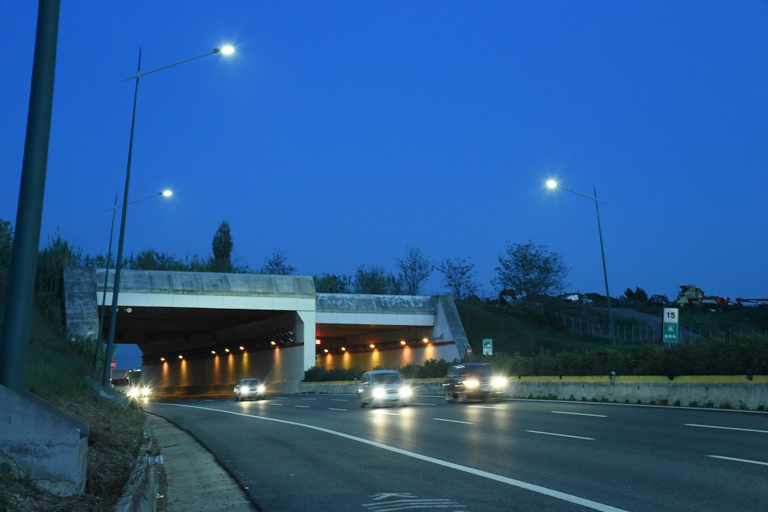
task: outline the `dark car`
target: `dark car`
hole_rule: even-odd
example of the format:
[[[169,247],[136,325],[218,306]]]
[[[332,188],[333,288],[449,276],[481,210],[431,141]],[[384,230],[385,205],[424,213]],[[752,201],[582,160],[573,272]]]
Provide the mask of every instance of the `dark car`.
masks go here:
[[[497,400],[502,398],[507,384],[506,377],[494,376],[490,365],[486,363],[467,363],[450,366],[443,384],[446,402],[464,402],[472,399],[486,401],[490,399]]]
[[[257,378],[245,378],[239,380],[236,384],[234,390],[234,397],[235,401],[247,400],[252,398],[257,400],[265,398],[266,388]]]

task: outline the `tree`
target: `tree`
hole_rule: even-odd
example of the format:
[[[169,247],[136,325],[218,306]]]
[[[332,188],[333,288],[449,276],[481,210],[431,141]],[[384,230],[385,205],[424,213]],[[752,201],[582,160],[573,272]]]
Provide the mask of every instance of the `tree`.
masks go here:
[[[144,270],[179,271],[188,270],[187,265],[182,261],[178,261],[171,255],[154,250],[151,248],[140,252],[137,256],[131,256],[127,263],[127,267],[131,269]]]
[[[508,244],[506,251],[508,257],[499,257],[500,266],[496,268],[498,275],[491,282],[500,289],[514,289],[518,296],[523,298],[541,295],[556,295],[561,294],[567,284],[565,280],[570,269],[562,262],[562,255],[556,252],[549,252],[547,245],[538,245],[529,240],[526,244]]]
[[[13,229],[10,222],[2,219],[0,219],[0,294],[4,295],[7,285],[9,277],[12,251],[13,237]]]
[[[232,272],[233,268],[231,260],[231,254],[233,247],[233,241],[231,235],[229,223],[223,219],[213,237],[212,246],[213,255],[212,268],[213,272]]]
[[[356,272],[354,280],[354,289],[355,293],[366,294],[400,294],[402,289],[400,281],[394,276],[386,272],[383,267],[377,266],[372,266],[368,269],[365,265],[361,265]]]
[[[406,250],[406,254],[404,258],[397,260],[397,266],[400,272],[399,279],[406,294],[415,295],[419,293],[421,285],[429,276],[434,267],[431,261],[423,256],[419,248],[407,246]]]
[[[477,294],[478,286],[475,281],[475,277],[474,264],[469,263],[467,258],[458,258],[454,259],[446,258],[440,262],[436,268],[444,275],[444,281],[446,285],[451,290],[455,300],[461,300]]]
[[[315,289],[317,293],[350,293],[352,290],[352,280],[351,276],[344,275],[326,274],[321,277],[314,276]]]
[[[648,295],[642,288],[636,287],[634,293],[631,288],[626,288],[624,295],[627,301],[637,303],[645,304],[648,300]]]
[[[291,275],[297,272],[295,268],[287,264],[287,258],[281,250],[275,249],[272,256],[266,260],[264,265],[261,269],[261,274],[284,275]]]

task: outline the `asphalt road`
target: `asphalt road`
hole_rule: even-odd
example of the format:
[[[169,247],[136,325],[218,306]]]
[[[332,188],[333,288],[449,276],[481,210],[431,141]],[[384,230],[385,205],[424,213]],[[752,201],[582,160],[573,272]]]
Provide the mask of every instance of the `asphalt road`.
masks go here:
[[[146,405],[149,411],[169,419],[198,438],[245,489],[254,502],[265,512],[442,510],[447,511],[624,511],[641,512],[676,511],[768,511],[768,414],[729,411],[551,401],[506,400],[500,403],[446,404],[441,397],[416,397],[413,406],[401,408],[360,409],[355,395],[287,395],[256,402],[236,402],[230,399],[167,401]]]

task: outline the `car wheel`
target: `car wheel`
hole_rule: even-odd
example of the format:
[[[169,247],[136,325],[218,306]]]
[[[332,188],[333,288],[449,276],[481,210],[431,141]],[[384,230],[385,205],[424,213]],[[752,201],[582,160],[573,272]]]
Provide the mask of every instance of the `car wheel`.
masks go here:
[[[237,402],[241,400],[239,398],[238,395],[234,395],[234,399],[236,403]]]
[[[366,403],[361,400],[360,403],[360,408],[364,408],[366,405]]]
[[[456,401],[463,403],[467,401],[468,398],[466,393],[465,391],[461,391],[457,393]]]
[[[452,402],[456,399],[455,398],[453,394],[450,390],[446,389],[445,394],[445,398],[446,402]]]

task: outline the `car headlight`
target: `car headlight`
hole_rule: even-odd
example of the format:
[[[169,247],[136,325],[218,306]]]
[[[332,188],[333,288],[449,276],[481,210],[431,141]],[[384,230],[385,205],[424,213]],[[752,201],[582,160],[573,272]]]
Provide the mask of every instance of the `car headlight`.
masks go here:
[[[143,387],[141,390],[141,396],[144,397],[148,397],[151,393],[151,389],[148,387]]]
[[[131,387],[128,391],[128,396],[132,398],[137,398],[139,395],[139,389],[135,387]]]
[[[465,387],[472,388],[478,387],[479,385],[479,381],[475,379],[471,379],[464,381],[464,383]]]
[[[262,394],[263,393],[265,392],[265,386],[263,385],[258,385],[256,389],[258,393]]]
[[[411,396],[412,394],[412,389],[409,387],[403,387],[400,389],[400,393],[401,397],[405,397],[406,398]]]
[[[374,398],[380,399],[385,397],[386,393],[385,389],[381,388],[374,388],[372,393]]]
[[[507,385],[507,379],[503,377],[494,377],[491,381],[492,386],[495,388],[502,389],[506,387]]]

